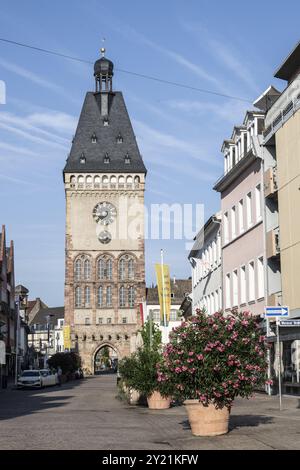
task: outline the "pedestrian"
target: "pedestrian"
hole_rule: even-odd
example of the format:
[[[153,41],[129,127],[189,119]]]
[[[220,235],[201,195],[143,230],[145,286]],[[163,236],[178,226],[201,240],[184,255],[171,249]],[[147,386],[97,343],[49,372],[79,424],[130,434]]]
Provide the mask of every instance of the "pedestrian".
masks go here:
[[[58,366],[57,373],[58,381],[58,385],[61,386],[62,378],[62,370],[60,366]]]

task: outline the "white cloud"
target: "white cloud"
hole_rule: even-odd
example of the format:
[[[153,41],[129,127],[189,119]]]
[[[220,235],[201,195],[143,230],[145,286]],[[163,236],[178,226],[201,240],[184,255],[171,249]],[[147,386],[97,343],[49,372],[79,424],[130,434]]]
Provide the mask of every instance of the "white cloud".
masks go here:
[[[0,149],[2,149],[15,153],[20,154],[20,153],[27,156],[37,157],[40,156],[36,153],[28,149],[23,149],[25,148],[20,146],[8,144],[4,142],[0,142]]]
[[[202,150],[202,145],[193,143],[187,140],[183,140],[170,134],[164,133],[153,128],[142,122],[137,120],[133,120],[133,124],[142,143],[146,143],[151,146],[155,145],[156,149],[158,146],[159,148],[164,147],[171,150],[182,153],[181,154],[186,161],[187,156],[200,161],[203,161],[212,165],[216,164],[214,160],[212,160],[211,156],[207,156]]]
[[[200,101],[180,100],[170,100],[165,102],[170,108],[182,112],[182,111],[194,116],[196,115],[201,116],[205,115],[207,117],[208,113],[220,119],[228,121],[231,123],[239,122],[243,119],[243,115],[249,107],[246,103],[241,102],[237,101],[229,101],[220,105],[213,103]]]
[[[15,64],[7,61],[0,57],[0,66],[7,70],[40,86],[51,90],[56,93],[77,104],[77,100],[67,92],[65,88],[58,85],[44,78],[25,68]]]
[[[212,35],[202,24],[198,23],[194,24],[190,23],[182,22],[182,26],[184,30],[189,32],[199,39],[199,45],[206,49],[208,48],[211,53],[211,57],[227,67],[238,78],[253,92],[258,93],[259,89],[255,81],[251,68],[247,66],[247,45],[245,41],[244,44],[245,48],[242,54],[240,54],[229,45],[226,38],[216,39],[216,34]]]
[[[51,128],[56,130],[58,132],[64,132],[70,134],[75,132],[77,124],[77,119],[73,116],[66,113],[56,111],[50,112],[42,112],[34,113],[28,116],[27,121],[34,125],[38,125],[41,127]]]
[[[218,78],[201,66],[189,60],[185,57],[178,53],[152,41],[136,30],[134,28],[121,24],[118,26],[114,26],[114,29],[127,38],[131,36],[133,40],[148,46],[171,59],[188,70],[192,72],[196,75],[214,86],[219,92],[224,93],[229,93],[228,88],[223,85]]]

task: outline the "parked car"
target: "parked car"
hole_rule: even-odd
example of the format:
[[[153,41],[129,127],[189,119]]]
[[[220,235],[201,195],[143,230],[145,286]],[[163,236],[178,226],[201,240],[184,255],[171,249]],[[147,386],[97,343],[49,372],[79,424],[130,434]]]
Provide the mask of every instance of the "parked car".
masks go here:
[[[20,388],[32,387],[41,388],[45,386],[57,385],[57,374],[53,374],[50,370],[46,369],[42,369],[40,370],[24,370],[18,378],[17,387]]]

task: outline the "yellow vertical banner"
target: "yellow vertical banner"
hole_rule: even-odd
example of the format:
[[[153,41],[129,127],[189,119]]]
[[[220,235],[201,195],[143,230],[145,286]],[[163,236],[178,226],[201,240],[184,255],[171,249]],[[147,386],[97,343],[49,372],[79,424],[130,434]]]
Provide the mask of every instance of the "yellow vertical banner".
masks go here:
[[[155,268],[157,281],[157,285],[159,298],[161,318],[161,323],[164,324],[166,318],[166,325],[168,324],[170,315],[171,297],[170,274],[169,270],[169,266],[164,264],[155,264]]]
[[[71,349],[71,338],[70,325],[65,325],[63,328],[63,333],[64,345],[64,349]]]

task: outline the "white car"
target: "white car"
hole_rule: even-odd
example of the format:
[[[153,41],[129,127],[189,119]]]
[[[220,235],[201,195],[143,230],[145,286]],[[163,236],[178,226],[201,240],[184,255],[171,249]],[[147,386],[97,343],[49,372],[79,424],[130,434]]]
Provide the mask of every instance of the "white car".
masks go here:
[[[57,378],[57,374],[52,374],[51,370],[45,369],[39,370],[27,370],[23,371],[21,375],[18,378],[17,386],[20,388],[31,387],[37,387],[41,388],[47,386],[56,385],[58,382]]]

